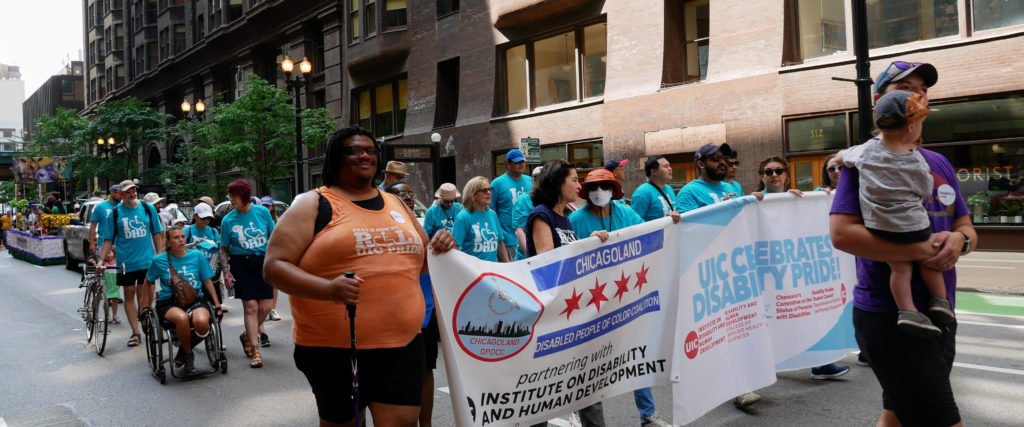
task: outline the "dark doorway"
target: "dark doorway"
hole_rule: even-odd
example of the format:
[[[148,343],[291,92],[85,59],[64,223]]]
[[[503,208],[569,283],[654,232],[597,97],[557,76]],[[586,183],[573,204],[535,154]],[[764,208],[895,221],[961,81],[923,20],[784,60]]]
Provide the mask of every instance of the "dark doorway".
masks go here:
[[[440,175],[439,179],[441,183],[451,183],[455,184],[457,188],[461,188],[460,183],[456,182],[456,167],[455,156],[449,156],[440,158]]]

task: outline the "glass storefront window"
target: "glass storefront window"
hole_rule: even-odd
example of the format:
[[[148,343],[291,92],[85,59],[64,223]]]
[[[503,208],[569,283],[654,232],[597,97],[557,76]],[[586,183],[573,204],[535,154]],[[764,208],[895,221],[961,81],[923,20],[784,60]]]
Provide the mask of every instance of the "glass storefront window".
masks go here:
[[[1015,25],[1024,24],[1024,2],[1010,0],[982,1],[972,1],[974,30],[985,30]]]
[[[845,113],[831,115],[789,120],[786,123],[787,145],[789,152],[820,151],[847,148],[846,120]]]
[[[846,35],[845,8],[843,0],[786,0],[786,20],[785,27],[787,42],[786,50],[792,51],[786,61],[790,63],[800,63],[807,59],[831,55],[837,52],[846,51]]]
[[[867,2],[869,48],[877,48],[958,34],[958,21],[957,0],[879,0]]]
[[[923,136],[924,143],[952,142],[970,140],[980,140],[1024,136],[1024,97],[1019,95],[1015,97],[933,105],[938,111],[929,115],[925,122]]]
[[[966,198],[973,224],[983,224],[1024,225],[1024,148],[1024,142],[1011,142],[1009,143],[977,144],[948,147],[938,147],[932,149],[949,159],[955,171],[962,195]]]
[[[536,106],[540,107],[576,100],[575,55],[576,44],[573,31],[538,41],[534,44],[534,92],[537,98]]]

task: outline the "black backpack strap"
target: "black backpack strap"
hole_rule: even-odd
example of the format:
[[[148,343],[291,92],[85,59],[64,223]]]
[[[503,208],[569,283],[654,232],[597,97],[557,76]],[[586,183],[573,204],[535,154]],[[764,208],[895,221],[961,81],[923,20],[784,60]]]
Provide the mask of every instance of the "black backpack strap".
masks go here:
[[[333,215],[333,210],[330,203],[319,190],[316,190],[318,197],[317,215],[314,226],[314,236],[324,229],[331,222]]]

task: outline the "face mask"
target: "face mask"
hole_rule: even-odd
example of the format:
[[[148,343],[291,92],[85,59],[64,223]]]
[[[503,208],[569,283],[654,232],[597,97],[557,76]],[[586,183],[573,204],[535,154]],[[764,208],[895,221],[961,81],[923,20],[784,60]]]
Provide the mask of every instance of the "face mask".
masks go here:
[[[589,192],[589,198],[590,202],[599,207],[603,207],[608,205],[611,200],[612,196],[612,192],[610,190],[606,190],[598,188]]]

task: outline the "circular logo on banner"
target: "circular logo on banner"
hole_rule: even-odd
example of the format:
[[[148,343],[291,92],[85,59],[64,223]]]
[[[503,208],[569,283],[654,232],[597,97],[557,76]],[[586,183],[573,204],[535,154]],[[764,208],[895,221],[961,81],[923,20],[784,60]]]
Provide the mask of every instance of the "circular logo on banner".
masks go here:
[[[454,307],[452,326],[457,342],[465,353],[477,359],[488,362],[500,361],[512,357],[528,346],[532,339],[535,326],[545,308],[537,298],[523,287],[507,278],[493,273],[481,274],[463,293]]]
[[[687,335],[684,344],[684,350],[686,357],[690,359],[694,359],[697,355],[699,347],[698,344],[698,334],[694,331],[690,331]]]
[[[956,196],[954,189],[950,185],[946,184],[942,184],[937,188],[937,192],[938,198],[941,203],[946,206],[950,206],[955,202]]]
[[[394,220],[400,224],[404,224],[406,221],[403,215],[397,211],[393,210],[389,212],[391,213],[390,214]]]

